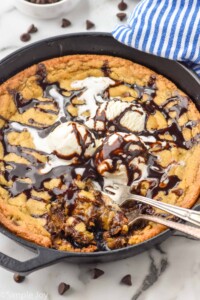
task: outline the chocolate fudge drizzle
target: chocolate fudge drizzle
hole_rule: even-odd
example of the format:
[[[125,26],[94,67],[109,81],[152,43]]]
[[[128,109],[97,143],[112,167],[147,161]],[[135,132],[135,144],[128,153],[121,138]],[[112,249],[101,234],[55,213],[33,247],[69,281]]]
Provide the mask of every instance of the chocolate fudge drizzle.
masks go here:
[[[156,155],[147,151],[144,145],[140,140],[133,143],[139,146],[139,150],[130,151],[129,147],[133,141],[125,144],[123,139],[119,134],[116,141],[111,145],[106,144],[107,138],[105,138],[104,147],[98,148],[92,158],[83,158],[83,154],[85,150],[85,144],[75,125],[73,127],[77,141],[81,148],[81,159],[78,165],[62,166],[56,167],[44,174],[40,172],[45,163],[34,157],[33,153],[46,154],[35,149],[19,146],[11,145],[8,140],[9,133],[14,132],[22,132],[12,127],[12,122],[8,121],[0,131],[0,140],[3,146],[4,156],[10,153],[13,153],[27,160],[28,164],[19,163],[12,161],[1,161],[2,165],[1,173],[3,174],[8,182],[12,182],[12,185],[3,186],[9,193],[12,198],[22,193],[26,194],[27,199],[31,197],[40,201],[42,199],[33,196],[30,191],[34,190],[39,192],[46,191],[50,193],[52,203],[58,201],[61,212],[67,203],[69,210],[69,215],[73,211],[78,191],[78,187],[73,184],[73,179],[77,178],[76,169],[81,167],[85,170],[81,176],[83,181],[91,180],[98,181],[101,186],[103,186],[103,178],[97,171],[97,166],[100,160],[111,159],[113,163],[108,172],[116,172],[118,157],[126,167],[129,180],[128,184],[131,185],[134,180],[134,176],[141,178],[141,170],[135,166],[130,166],[129,163],[134,157],[141,156],[148,167],[148,173],[149,187],[147,196],[154,197],[161,191],[167,194],[169,190],[174,189],[174,193],[179,196],[182,195],[182,190],[176,188],[180,180],[177,176],[168,176],[165,168],[158,164]],[[188,98],[178,94],[168,99],[160,106],[153,102],[157,92],[156,83],[156,77],[151,75],[147,86],[141,86],[124,82],[116,82],[115,85],[124,85],[137,92],[137,97],[131,103],[134,110],[141,114],[141,106],[146,115],[146,122],[150,115],[154,115],[157,110],[162,112],[168,124],[166,128],[155,130],[149,133],[146,128],[136,135],[147,137],[152,134],[156,139],[156,142],[147,141],[146,144],[149,147],[159,146],[158,151],[175,147],[187,149],[191,148],[194,144],[199,142],[199,134],[191,140],[186,142],[182,133],[183,126],[181,127],[178,122],[180,117],[187,112],[188,104]],[[38,99],[24,99],[20,93],[14,90],[9,91],[12,96],[19,113],[22,114],[29,109],[33,108],[47,114],[59,115],[59,108],[57,103],[50,94],[50,90],[54,89],[63,96],[63,107],[65,115],[50,126],[46,124],[39,123],[31,118],[26,126],[36,130],[41,138],[45,138],[59,125],[68,121],[75,121],[81,124],[84,121],[78,118],[73,118],[67,110],[67,107],[74,98],[82,94],[83,90],[70,91],[70,96],[64,96],[63,93],[68,91],[59,87],[59,82],[49,83],[47,79],[47,73],[45,65],[40,63],[37,68],[36,78],[37,82],[43,91],[43,96],[47,101],[42,101]],[[120,120],[130,108],[129,107],[113,120],[109,121],[106,118],[105,110],[100,112],[100,108],[97,109],[97,113],[94,119],[95,124],[99,121],[104,122],[104,128],[101,132],[96,130],[96,126],[90,130],[96,137],[100,138],[115,132],[131,133],[129,130],[120,124]],[[97,224],[91,230],[95,232],[96,239],[99,249],[105,250],[101,225]],[[51,192],[45,187],[45,183],[55,178],[59,178],[66,189],[54,188]],[[111,71],[106,60],[102,67],[102,71],[105,77],[109,77]],[[142,212],[149,213],[153,213],[150,208],[142,204],[136,203],[137,208]],[[51,220],[51,216],[47,216],[50,225],[46,227],[54,237],[56,232]],[[197,125],[197,121],[190,121],[184,126],[190,129]],[[104,100],[109,99],[109,88],[101,95]],[[142,181],[134,187],[134,192],[140,193]],[[75,248],[84,246],[77,243],[68,237],[68,239]],[[53,105],[56,110],[41,108],[39,105]],[[165,140],[164,135],[169,134],[173,137],[173,141]],[[140,101],[145,93],[148,96],[146,101]],[[175,115],[172,119],[169,115],[173,113]],[[166,178],[160,182],[164,175]],[[90,139],[94,142],[91,134]],[[60,157],[66,159],[64,156],[60,156],[56,153]],[[114,99],[114,101],[119,101],[119,99]],[[50,212],[53,213],[53,207]],[[68,158],[72,158],[75,154]]]

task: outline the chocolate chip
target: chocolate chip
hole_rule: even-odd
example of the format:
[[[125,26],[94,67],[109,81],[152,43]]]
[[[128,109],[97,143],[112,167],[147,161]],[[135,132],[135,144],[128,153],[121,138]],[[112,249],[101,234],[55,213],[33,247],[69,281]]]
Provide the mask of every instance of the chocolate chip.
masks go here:
[[[154,75],[151,75],[148,82],[148,86],[154,88],[156,88],[156,75],[152,74]]]
[[[126,13],[117,13],[117,15],[116,16],[120,19],[118,20],[123,21],[126,17],[127,16]]]
[[[62,20],[61,27],[64,28],[68,27],[72,24],[71,23],[68,19],[63,18]]]
[[[33,24],[29,27],[28,32],[29,34],[36,33],[38,30],[38,28]]]
[[[37,71],[36,73],[38,84],[42,85],[42,84],[46,82],[47,76],[47,72],[46,67],[43,63],[39,63],[37,66]]]
[[[132,286],[132,284],[131,275],[129,274],[125,276],[121,279],[120,283],[130,286]]]
[[[104,271],[100,269],[96,268],[94,268],[93,271],[93,277],[91,278],[96,279],[98,278],[104,274]]]
[[[128,5],[122,0],[118,5],[119,10],[123,11],[127,9]]]
[[[30,118],[28,119],[29,123],[34,124],[34,122],[35,122],[33,118]]]
[[[178,189],[171,191],[174,193],[178,196],[180,196],[184,193],[183,189],[179,188]]]
[[[61,295],[63,295],[66,291],[70,289],[70,285],[63,282],[61,282],[58,287],[58,293]]]
[[[20,36],[21,41],[26,42],[30,40],[31,39],[31,35],[29,33],[25,33]]]
[[[125,94],[124,92],[122,96],[125,97],[130,97],[131,95],[129,92],[125,92]]]
[[[16,273],[15,273],[13,277],[13,279],[16,281],[14,282],[21,283],[25,280],[25,276],[21,276],[20,274]]]
[[[88,30],[94,27],[96,25],[94,23],[88,20],[86,20],[86,29]]]

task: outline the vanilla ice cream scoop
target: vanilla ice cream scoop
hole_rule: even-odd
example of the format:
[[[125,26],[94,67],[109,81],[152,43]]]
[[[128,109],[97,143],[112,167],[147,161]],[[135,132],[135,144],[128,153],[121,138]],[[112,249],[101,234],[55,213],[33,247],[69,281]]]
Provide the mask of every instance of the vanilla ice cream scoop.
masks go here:
[[[66,165],[76,164],[80,163],[93,156],[94,153],[97,147],[97,144],[94,135],[89,131],[87,127],[81,124],[74,122],[66,122],[59,125],[51,132],[44,138],[40,137],[39,133],[37,129],[22,125],[13,121],[12,127],[18,130],[22,130],[26,129],[30,134],[32,138],[36,150],[46,153],[48,160],[45,166],[41,171],[42,173],[46,173],[55,167]]]
[[[54,153],[59,157],[64,159],[69,160],[74,163],[81,160],[81,159],[91,157],[95,150],[95,139],[93,135],[85,126],[75,122],[67,122],[61,124],[52,131],[45,139],[50,153]]]
[[[146,114],[142,107],[140,103],[132,103],[123,101],[119,98],[115,98],[107,102],[102,103],[97,111],[95,117],[88,119],[85,124],[91,129],[94,129],[98,131],[103,131],[107,130],[112,129],[112,131],[117,130],[117,132],[121,128],[128,130],[132,132],[140,132],[145,130]]]
[[[96,142],[94,136],[84,125],[74,122],[68,122],[61,124],[45,138],[49,152],[54,155],[49,156],[49,160],[46,165],[42,172],[46,172],[53,168],[53,167],[63,165],[78,164],[93,156],[96,149]]]
[[[146,161],[145,157],[146,149],[144,144],[140,138],[133,134],[128,134],[120,132],[117,132],[106,137],[103,143],[100,147],[98,152],[95,157],[95,162],[97,170],[100,175],[104,177],[104,186],[115,184],[113,183],[130,184],[130,185],[134,182],[142,180],[147,177],[147,168]]]
[[[71,87],[75,89],[83,89],[83,91],[81,95],[77,97],[79,101],[80,100],[82,100],[86,103],[78,106],[78,116],[84,118],[82,115],[84,112],[89,111],[91,116],[94,117],[98,108],[97,102],[104,102],[103,98],[102,97],[103,92],[110,86],[115,84],[115,81],[114,81],[108,77],[89,77],[82,80],[78,80],[71,83]]]

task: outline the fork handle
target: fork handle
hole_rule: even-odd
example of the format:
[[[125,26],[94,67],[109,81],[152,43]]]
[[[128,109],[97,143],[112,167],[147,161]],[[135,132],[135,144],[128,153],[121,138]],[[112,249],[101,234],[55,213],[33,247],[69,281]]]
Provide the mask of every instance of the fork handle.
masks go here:
[[[141,202],[155,207],[165,211],[178,217],[181,219],[191,223],[195,225],[200,226],[200,212],[189,209],[184,208],[158,201],[153,199],[137,195],[132,195],[127,199],[133,199]]]
[[[179,231],[191,236],[196,237],[194,238],[200,239],[200,229],[195,227],[184,224],[179,223],[169,220],[167,220],[161,217],[146,215],[140,215],[133,220],[129,222],[129,226],[139,220],[146,220],[158,223]]]

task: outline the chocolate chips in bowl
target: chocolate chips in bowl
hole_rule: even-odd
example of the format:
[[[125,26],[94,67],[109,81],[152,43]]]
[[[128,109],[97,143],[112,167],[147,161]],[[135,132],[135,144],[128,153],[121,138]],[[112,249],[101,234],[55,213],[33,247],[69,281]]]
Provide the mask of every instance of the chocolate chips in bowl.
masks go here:
[[[18,10],[25,14],[35,18],[42,19],[50,19],[58,17],[63,14],[63,12],[67,13],[75,7],[79,1],[80,0],[72,0],[74,1],[68,0],[15,0],[15,5]]]

